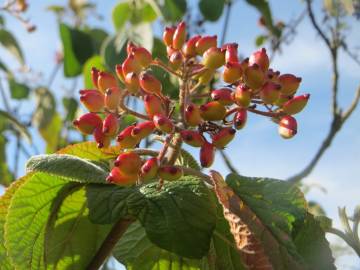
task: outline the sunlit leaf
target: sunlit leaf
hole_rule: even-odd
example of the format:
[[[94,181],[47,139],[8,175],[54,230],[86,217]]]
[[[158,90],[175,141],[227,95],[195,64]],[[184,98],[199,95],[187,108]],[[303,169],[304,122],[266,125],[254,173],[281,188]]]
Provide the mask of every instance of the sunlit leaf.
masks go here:
[[[8,81],[9,81],[9,86],[10,90],[11,98],[19,100],[24,99],[25,99],[29,96],[30,90],[30,88],[25,84],[17,82],[14,78],[10,77]]]
[[[91,75],[91,68],[94,67],[100,70],[104,70],[106,69],[104,65],[103,66],[103,61],[102,57],[98,55],[95,55],[88,59],[84,65],[83,72],[84,84],[86,89],[92,89],[94,86],[92,82]]]
[[[124,1],[126,2],[121,2],[119,3],[113,8],[112,13],[112,18],[115,29],[118,30],[122,29],[130,18],[132,14],[132,9],[129,1]]]

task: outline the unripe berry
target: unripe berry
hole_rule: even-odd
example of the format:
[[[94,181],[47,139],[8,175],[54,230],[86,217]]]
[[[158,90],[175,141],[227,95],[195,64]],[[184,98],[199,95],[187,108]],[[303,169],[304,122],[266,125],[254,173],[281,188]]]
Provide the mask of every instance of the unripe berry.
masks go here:
[[[117,109],[119,102],[121,93],[121,89],[117,87],[110,87],[112,88],[108,88],[105,93],[105,97],[104,100],[106,108],[113,111]]]
[[[165,29],[163,33],[163,41],[166,46],[171,47],[173,43],[173,39],[174,33],[176,29],[176,27],[165,27]]]
[[[176,70],[180,67],[183,61],[183,59],[182,55],[180,51],[175,51],[170,55],[169,60],[170,64],[173,69]]]
[[[155,125],[156,128],[166,133],[172,133],[174,130],[174,125],[171,120],[167,117],[163,115],[159,114],[155,114],[153,117],[153,121]]]
[[[211,166],[213,164],[215,156],[215,147],[211,144],[207,142],[206,141],[202,147],[201,145],[200,152],[200,160],[201,166],[207,168]]]
[[[202,121],[201,115],[200,114],[200,110],[198,106],[194,104],[189,104],[185,109],[185,117],[186,123],[190,126],[195,126],[199,125]]]
[[[230,127],[226,128],[224,128],[219,131],[219,132],[212,136],[212,144],[217,148],[222,149],[234,138],[236,131],[236,130]]]
[[[285,95],[280,94],[279,98],[277,100],[274,104],[277,106],[281,107],[288,101],[293,97]]]
[[[159,177],[164,180],[173,181],[177,180],[182,177],[183,173],[182,169],[178,167],[172,166],[163,166],[159,168],[158,173]]]
[[[211,98],[215,101],[217,101],[226,106],[231,105],[234,103],[232,96],[233,92],[230,88],[218,88],[220,89],[213,90],[211,93]]]
[[[229,44],[225,44],[221,47],[224,48],[226,50],[225,53],[225,59],[226,63],[233,62],[231,63],[235,63],[239,62],[238,55],[238,44],[236,43],[227,43]]]
[[[252,89],[257,89],[261,87],[265,81],[265,73],[260,69],[259,65],[255,64],[251,65],[250,64],[246,70],[245,69],[244,75],[245,83]]]
[[[98,80],[99,70],[97,68],[93,67],[91,69],[91,76],[92,82],[94,86],[94,87],[98,89]]]
[[[98,77],[98,88],[103,94],[109,88],[113,87],[117,87],[117,83],[116,79],[112,74],[102,71],[100,71]]]
[[[205,85],[209,83],[212,79],[215,73],[216,72],[212,69],[207,69],[204,71],[198,76],[197,77],[199,81],[202,85]]]
[[[199,39],[196,43],[195,45],[196,53],[201,56],[203,55],[205,51],[212,47],[217,47],[217,36],[215,35],[213,36],[204,36]]]
[[[172,47],[177,50],[180,50],[185,42],[187,33],[186,32],[186,25],[183,21],[178,24],[174,33],[173,38]]]
[[[269,64],[269,59],[265,48],[263,48],[253,53],[249,58],[249,65],[257,64],[260,68],[264,72],[268,70]]]
[[[251,99],[251,92],[249,86],[248,88],[245,84],[241,84],[237,86],[234,92],[233,97],[234,101],[240,106],[244,108],[246,108],[250,105]]]
[[[163,104],[161,100],[157,96],[153,95],[145,95],[144,98],[144,104],[145,110],[148,116],[152,119],[155,114],[165,114],[165,109]]]
[[[296,135],[297,131],[297,123],[296,119],[291,116],[283,116],[279,122],[279,127],[278,131],[281,136],[286,139],[292,138],[292,137]]]
[[[225,64],[225,52],[219,48],[213,47],[212,47],[205,51],[205,52],[203,55],[203,62],[202,62],[204,66],[210,69],[215,69],[219,68]]]
[[[142,67],[138,61],[136,60],[134,55],[132,54],[130,54],[125,60],[122,65],[122,73],[125,78],[128,73],[133,72],[138,74],[141,72],[142,68]]]
[[[140,86],[139,77],[136,73],[132,72],[131,72],[127,74],[125,78],[125,84],[127,89],[130,93],[135,94],[140,90]]]
[[[139,174],[142,163],[141,159],[139,155],[133,152],[126,152],[124,153],[119,154],[114,163],[114,166],[118,167],[122,173],[126,174]]]
[[[124,83],[125,81],[125,79],[122,68],[122,65],[117,64],[115,67],[116,73],[119,80]]]
[[[142,47],[132,48],[132,54],[134,55],[135,59],[139,64],[142,68],[148,68],[152,61],[152,56],[151,54],[146,48]]]
[[[282,108],[285,113],[291,115],[297,114],[298,113],[302,111],[306,105],[309,99],[310,95],[311,94],[304,94],[306,95],[297,96],[289,100],[284,104]]]
[[[90,112],[99,112],[103,110],[104,106],[104,95],[97,90],[81,90],[80,93],[80,100],[84,105]]]
[[[126,51],[127,49],[127,55],[130,55],[132,53],[133,49],[137,48],[137,47],[132,41],[128,41],[127,44]]]
[[[114,114],[108,114],[106,118],[105,118],[103,122],[103,126],[102,130],[105,135],[110,137],[114,137],[117,133],[119,128],[119,122],[117,116]]]
[[[123,149],[130,148],[130,149],[135,147],[139,142],[140,141],[132,136],[131,137],[132,131],[134,128],[133,124],[132,126],[127,127],[118,135],[117,140],[118,143],[120,148]]]
[[[281,87],[281,92],[286,95],[292,95],[296,92],[299,87],[301,81],[301,77],[297,77],[291,74],[283,74],[278,77],[280,85],[281,83],[282,89]]]
[[[95,113],[88,113],[81,115],[79,118],[73,121],[74,126],[81,132],[84,134],[92,134],[96,128],[102,128],[102,119]]]
[[[223,81],[227,83],[232,84],[239,80],[242,74],[241,64],[237,62],[227,62],[225,65],[225,67],[223,73]]]
[[[196,35],[189,39],[184,45],[182,49],[183,53],[184,53],[185,57],[189,58],[197,56],[196,55],[196,49],[195,47],[197,42],[201,37],[200,35]]]
[[[99,128],[99,127],[95,129],[93,133],[94,139],[97,143],[97,147],[100,148],[106,148],[110,146],[111,141],[111,137],[107,136],[103,133],[102,128]]]
[[[209,121],[218,121],[222,120],[225,116],[226,112],[226,109],[224,105],[217,101],[212,101],[200,106],[200,114],[203,119]]]
[[[239,130],[243,128],[246,124],[247,120],[247,110],[245,109],[239,109],[234,115],[234,116],[233,122],[235,129]]]
[[[185,143],[186,143],[194,147],[200,147],[205,143],[205,139],[204,138],[198,131],[188,130],[182,130],[180,133],[181,137]]]
[[[122,172],[121,172],[119,168],[115,167],[114,167],[106,179],[107,182],[117,184],[123,186],[127,186],[132,185],[136,183],[138,179],[138,175],[136,174],[125,174]]]
[[[148,72],[142,72],[139,77],[139,80],[141,88],[146,92],[151,94],[155,94],[160,96],[161,94],[162,89],[162,85],[160,81],[154,76]]]
[[[272,104],[276,102],[280,96],[280,92],[281,86],[278,84],[268,81],[262,87],[260,92],[260,96],[262,100],[265,104]]]
[[[154,179],[157,176],[159,165],[158,159],[155,157],[148,159],[142,166],[140,170],[140,176],[143,181],[146,181]]]
[[[131,135],[138,140],[140,140],[148,136],[153,132],[155,128],[155,123],[154,125],[153,121],[147,121],[139,123],[133,128]]]

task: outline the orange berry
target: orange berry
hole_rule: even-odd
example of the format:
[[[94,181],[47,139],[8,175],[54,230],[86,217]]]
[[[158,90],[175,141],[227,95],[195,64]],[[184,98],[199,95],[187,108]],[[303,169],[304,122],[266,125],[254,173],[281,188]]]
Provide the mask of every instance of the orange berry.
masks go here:
[[[172,47],[177,50],[180,50],[185,42],[186,38],[186,23],[182,21],[178,24],[174,33],[173,38]]]
[[[165,109],[162,101],[157,96],[153,95],[145,95],[144,98],[144,104],[145,110],[148,116],[152,119],[155,114],[161,114],[165,115]]]
[[[236,62],[227,62],[225,65],[225,67],[223,73],[223,81],[227,83],[232,84],[239,80],[241,77],[242,73],[241,64]]]
[[[244,79],[246,84],[252,89],[254,89],[254,90],[259,88],[264,84],[265,80],[265,74],[261,69],[259,65],[255,64],[251,65],[249,65],[246,69],[244,73]]]
[[[222,49],[214,47],[212,47],[205,51],[205,52],[203,55],[203,65],[208,68],[211,69],[215,69],[219,68],[225,64],[225,53]]]
[[[261,69],[264,72],[268,70],[269,64],[269,59],[265,48],[263,48],[253,53],[249,58],[249,65],[257,64]]]
[[[297,114],[303,110],[307,104],[308,101],[310,97],[310,94],[303,94],[305,95],[297,96],[289,100],[284,104],[282,108],[284,113],[291,115]]]
[[[166,46],[172,46],[173,42],[173,39],[174,33],[176,29],[175,27],[165,27],[165,29],[163,33],[163,40]]]
[[[127,152],[119,154],[114,163],[114,166],[118,167],[122,173],[126,174],[137,174],[141,171],[140,170],[142,163],[142,161],[139,155],[133,152]]]
[[[139,80],[141,88],[146,92],[152,94],[156,94],[160,96],[161,94],[162,89],[162,85],[160,81],[154,76],[148,72],[142,72],[139,77]]]
[[[196,126],[200,124],[203,121],[200,115],[200,110],[198,106],[194,104],[189,104],[185,109],[185,117],[186,123],[190,126]]]
[[[200,106],[200,114],[203,119],[209,121],[219,121],[224,119],[226,113],[226,109],[224,105],[217,101],[212,101]]]
[[[124,174],[119,168],[115,167],[114,167],[106,179],[107,182],[112,183],[123,186],[127,186],[132,185],[136,183],[138,179],[138,175],[136,174]]]
[[[204,138],[198,131],[188,130],[182,130],[180,133],[181,136],[184,142],[194,147],[200,147],[205,143],[205,139]]]
[[[111,137],[107,136],[103,133],[102,128],[99,128],[99,127],[95,129],[93,133],[94,138],[97,143],[97,147],[100,148],[105,148],[110,146],[111,141]]]
[[[128,73],[133,72],[138,74],[141,72],[142,68],[142,67],[138,61],[136,60],[134,55],[132,54],[130,54],[125,60],[122,65],[122,73],[125,78]]]
[[[140,176],[143,181],[146,181],[151,180],[155,178],[158,172],[159,164],[158,159],[155,157],[148,159],[142,166],[140,170]]]
[[[239,130],[243,128],[246,124],[247,120],[247,110],[245,109],[239,109],[234,115],[234,116],[233,122],[235,129]]]
[[[278,84],[268,81],[262,87],[260,92],[260,96],[262,100],[265,104],[272,104],[276,102],[280,96],[280,92],[281,86]]]
[[[281,89],[281,93],[287,95],[292,95],[296,92],[299,87],[300,83],[302,79],[291,74],[283,74],[279,76],[278,80],[282,87]]]
[[[166,133],[172,133],[174,130],[174,125],[171,120],[167,117],[163,115],[159,114],[155,114],[153,117],[153,121],[155,125],[156,128]]]
[[[118,106],[120,98],[121,93],[121,89],[117,87],[111,87],[106,90],[105,95],[104,101],[106,108],[108,108],[110,110],[116,110]]]
[[[132,125],[130,126],[125,128],[117,137],[117,141],[121,149],[132,148],[134,148],[139,142],[140,141],[132,136],[131,136],[133,128],[134,130],[134,125]]]
[[[233,95],[233,98],[236,103],[237,104],[242,107],[245,108],[249,106],[251,101],[251,92],[249,86],[248,88],[245,84],[241,84],[236,87],[236,88]]]
[[[155,124],[151,121],[146,121],[144,122],[138,123],[133,129],[131,133],[132,136],[138,140],[140,140],[150,135],[155,129]]]
[[[213,90],[211,93],[211,98],[215,101],[217,101],[226,106],[231,105],[234,103],[232,96],[233,92],[230,88],[218,88],[220,89]]]
[[[131,72],[127,74],[125,78],[125,82],[126,88],[130,93],[135,94],[140,90],[140,86],[139,77],[135,72]]]
[[[238,55],[238,44],[236,43],[228,43],[223,45],[222,48],[225,49],[225,59],[226,63],[233,62],[231,63],[235,63],[239,62]]]
[[[234,138],[236,131],[236,130],[230,127],[226,128],[224,128],[219,131],[219,132],[212,136],[212,144],[217,148],[222,149]]]
[[[148,68],[152,61],[152,56],[151,54],[146,48],[142,47],[137,47],[132,49],[132,54],[134,55],[135,59],[139,64],[142,68]]]
[[[182,50],[184,54],[187,58],[195,57],[196,55],[196,47],[195,47],[197,42],[201,37],[200,35],[196,35],[188,40],[184,45],[182,49]]]
[[[119,122],[117,116],[114,114],[108,114],[106,118],[105,118],[103,122],[103,126],[102,130],[105,135],[110,137],[114,137],[117,133],[119,128]]]
[[[84,105],[90,112],[99,112],[103,110],[104,106],[104,95],[97,90],[81,90],[80,93],[80,100]]]
[[[201,56],[203,55],[205,51],[212,47],[217,47],[217,36],[215,35],[213,36],[204,36],[199,39],[196,43],[195,45],[196,53]]]
[[[98,75],[98,88],[103,94],[109,88],[113,87],[117,87],[117,82],[115,77],[111,74],[107,72],[101,71]]]
[[[102,119],[95,113],[90,113],[92,112],[81,115],[78,119],[77,119],[73,121],[74,126],[82,133],[85,134],[92,134],[96,128],[102,128]]]

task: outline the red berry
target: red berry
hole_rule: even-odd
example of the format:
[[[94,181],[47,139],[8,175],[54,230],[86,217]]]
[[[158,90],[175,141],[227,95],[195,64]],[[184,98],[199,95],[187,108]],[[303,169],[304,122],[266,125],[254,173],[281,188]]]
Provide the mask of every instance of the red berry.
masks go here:
[[[245,84],[241,84],[237,86],[234,92],[233,98],[236,103],[237,104],[242,107],[245,108],[246,108],[250,105],[251,99],[251,92],[249,88]]]
[[[215,147],[211,144],[207,142],[205,142],[203,146],[200,149],[200,162],[202,167],[206,167],[207,168],[211,166],[213,164],[215,156]]]
[[[151,121],[146,121],[144,122],[138,123],[132,130],[132,131],[131,135],[138,140],[140,140],[150,135],[155,129],[155,124]]]
[[[136,183],[138,179],[138,175],[136,174],[125,174],[122,172],[121,172],[119,168],[115,167],[114,167],[106,179],[107,182],[116,184],[124,186],[127,186],[132,185]]]
[[[238,44],[236,43],[228,43],[223,45],[222,48],[226,50],[225,53],[225,59],[226,63],[233,62],[231,63],[236,63],[239,61],[238,56]]]
[[[177,180],[182,177],[183,173],[182,169],[178,167],[172,166],[163,166],[159,168],[158,173],[159,177],[163,179],[164,180],[173,181]]]
[[[230,128],[224,128],[219,131],[219,132],[212,136],[212,144],[217,148],[222,149],[234,138],[236,131],[235,129],[228,127]]]
[[[142,72],[139,77],[139,80],[141,88],[146,92],[152,94],[161,95],[162,88],[162,84],[161,83],[157,78],[148,72]]]
[[[142,47],[137,47],[132,49],[132,54],[134,55],[135,59],[139,64],[142,68],[148,68],[152,61],[152,56],[150,52],[146,49]]]
[[[163,40],[166,46],[171,47],[173,43],[173,39],[174,33],[176,29],[175,27],[166,27],[163,33]]]
[[[119,104],[120,97],[121,93],[121,89],[117,87],[110,87],[112,88],[108,88],[105,93],[105,97],[104,100],[106,108],[113,111],[116,110]]]
[[[138,92],[140,88],[139,76],[134,72],[131,72],[127,74],[125,78],[125,84],[127,89],[130,93],[134,94],[138,93]]]
[[[219,68],[225,64],[225,53],[222,49],[214,47],[212,47],[205,51],[205,52],[203,55],[203,65],[208,68],[211,69],[215,69]]]
[[[102,71],[100,71],[98,77],[98,88],[103,94],[109,88],[113,87],[117,87],[117,83],[116,79],[112,74]]]
[[[141,159],[139,155],[133,152],[127,152],[119,154],[114,163],[115,166],[119,168],[122,173],[126,174],[139,174],[142,163]]]
[[[196,55],[196,49],[195,47],[197,42],[201,37],[200,35],[196,35],[188,40],[183,47],[182,50],[184,54],[187,58],[195,57]]]
[[[174,125],[171,120],[167,117],[163,115],[159,114],[155,114],[153,117],[153,121],[155,125],[156,128],[166,133],[172,133],[174,130]]]
[[[273,104],[277,101],[280,96],[280,91],[281,87],[280,85],[270,81],[267,81],[262,87],[260,92],[260,96],[262,100],[265,104]]]
[[[223,81],[227,83],[232,84],[236,82],[240,79],[242,75],[242,71],[241,64],[237,62],[227,62],[225,65],[225,67],[223,73]]]
[[[200,147],[205,143],[205,139],[204,138],[198,131],[188,130],[182,130],[180,133],[182,138],[184,142],[194,147]]]
[[[299,87],[301,81],[301,77],[297,77],[291,74],[283,74],[279,76],[279,83],[280,83],[282,87],[281,89],[281,93],[287,95],[291,95],[295,94],[295,93]]]
[[[73,121],[74,126],[81,132],[84,134],[92,134],[96,128],[102,128],[102,119],[95,113],[88,113],[84,114],[77,119]]]
[[[119,122],[117,116],[114,114],[108,114],[106,118],[105,118],[103,122],[103,126],[102,130],[105,135],[110,137],[114,137],[117,133],[119,128]]]
[[[104,106],[104,95],[97,90],[81,90],[80,93],[80,100],[84,105],[90,112],[99,112],[103,110]]]
[[[234,103],[232,96],[233,92],[230,88],[218,88],[220,89],[213,90],[211,93],[211,98],[215,101],[217,101],[226,106],[231,105]]]
[[[189,104],[185,109],[185,117],[186,123],[190,126],[195,126],[199,125],[203,121],[200,115],[200,110],[198,106],[194,104]]]
[[[297,96],[289,100],[284,104],[282,108],[285,113],[291,115],[297,114],[298,113],[302,111],[305,107],[309,99],[310,95],[311,94],[304,94],[306,95]]]
[[[123,72],[122,65],[117,64],[115,67],[116,72],[117,76],[121,82],[125,82],[125,78]]]
[[[239,109],[234,115],[233,123],[235,128],[238,130],[242,129],[246,124],[247,120],[247,110],[245,109]]]
[[[134,55],[132,54],[130,54],[125,60],[122,65],[122,73],[125,78],[128,73],[133,72],[138,74],[141,72],[142,68],[139,62],[136,60]]]
[[[200,114],[203,119],[209,121],[219,121],[224,119],[226,113],[226,109],[224,105],[217,101],[212,101],[200,106]]]
[[[132,136],[131,137],[132,131],[134,128],[134,126],[132,125],[126,128],[118,135],[117,140],[118,143],[120,148],[123,149],[129,148],[130,149],[135,147],[139,142],[140,141]]]
[[[158,172],[159,164],[158,159],[155,157],[148,159],[142,166],[140,170],[140,176],[143,181],[146,181],[151,180],[155,178]]]
[[[296,135],[297,131],[297,123],[296,119],[291,116],[283,116],[279,122],[279,127],[278,131],[281,136],[286,139],[292,138],[292,137]]]
[[[204,36],[199,39],[196,43],[195,45],[196,53],[201,56],[203,55],[205,51],[212,47],[217,47],[217,37],[216,35],[214,36]]]
[[[155,114],[165,114],[165,109],[163,104],[161,100],[157,96],[153,95],[145,95],[144,98],[144,104],[145,110],[148,116],[152,119]]]
[[[254,89],[254,90],[259,88],[264,84],[265,80],[265,74],[263,70],[261,69],[259,65],[255,64],[254,64],[247,67],[244,73],[244,78],[247,85],[252,89]]]
[[[111,137],[107,136],[103,133],[102,128],[96,128],[93,133],[94,139],[97,143],[97,147],[100,148],[106,148],[110,146],[111,141]]]
[[[180,50],[185,42],[186,38],[186,25],[183,21],[178,24],[174,33],[173,38],[172,47],[177,50]]]
[[[257,64],[261,69],[264,72],[268,70],[269,64],[269,59],[265,48],[263,48],[257,51],[252,54],[251,55],[249,59],[249,65]]]
[[[183,61],[183,59],[182,55],[180,51],[175,51],[170,55],[169,60],[170,64],[173,69],[176,70],[180,67]]]

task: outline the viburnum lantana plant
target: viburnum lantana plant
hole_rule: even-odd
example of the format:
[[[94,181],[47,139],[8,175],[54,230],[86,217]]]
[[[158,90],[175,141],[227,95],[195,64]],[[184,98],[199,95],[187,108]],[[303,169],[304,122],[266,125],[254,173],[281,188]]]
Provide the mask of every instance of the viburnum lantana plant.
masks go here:
[[[167,48],[168,59],[167,63],[154,59],[149,51],[131,42],[127,44],[127,58],[116,67],[117,78],[110,73],[93,68],[91,74],[95,90],[80,90],[80,100],[90,112],[83,115],[74,121],[74,125],[84,134],[92,134],[99,148],[109,147],[115,138],[121,150],[106,181],[122,185],[129,185],[146,182],[158,178],[161,186],[162,180],[178,180],[183,174],[185,168],[174,165],[183,142],[194,147],[200,148],[200,162],[202,167],[209,167],[213,164],[216,149],[223,149],[234,139],[236,131],[245,127],[248,112],[271,118],[278,126],[279,133],[284,139],[292,138],[297,132],[297,123],[293,115],[303,110],[309,100],[309,94],[295,96],[302,79],[291,74],[281,73],[269,68],[269,58],[264,48],[252,53],[250,57],[240,61],[238,57],[238,44],[230,43],[217,47],[217,37],[196,35],[187,40],[186,25],[184,21],[173,27],[164,28],[163,41]],[[156,78],[151,70],[153,66],[161,67],[167,72],[177,77],[179,81],[179,98],[174,100],[164,95],[161,78]],[[163,136],[163,145],[157,156],[149,159],[141,159],[148,153],[135,150],[141,141],[152,134]],[[212,90],[199,91],[213,79],[214,75],[220,68],[225,86]],[[129,126],[119,132],[120,121],[128,113],[143,121]],[[144,105],[145,111],[134,111],[126,106],[126,99],[131,95]]]

